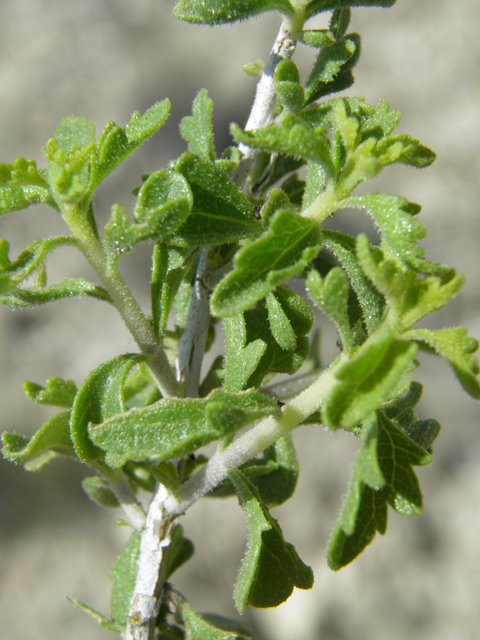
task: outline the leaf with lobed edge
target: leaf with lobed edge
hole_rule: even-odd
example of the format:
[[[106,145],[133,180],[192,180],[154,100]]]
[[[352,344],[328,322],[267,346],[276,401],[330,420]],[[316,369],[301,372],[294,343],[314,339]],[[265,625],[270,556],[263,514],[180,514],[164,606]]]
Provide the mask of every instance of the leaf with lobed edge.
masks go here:
[[[38,168],[34,160],[27,160],[19,156],[12,164],[0,163],[0,216],[7,214],[16,212],[28,207],[33,204],[45,204],[52,207],[58,211],[58,207],[51,193],[47,178],[47,170]]]
[[[34,401],[39,404],[71,408],[73,404],[75,396],[77,392],[77,388],[73,380],[64,380],[58,377],[47,379],[45,387],[29,381],[25,381],[23,385],[23,391],[26,397]]]
[[[384,535],[387,527],[388,503],[400,514],[410,517],[419,515],[422,509],[422,497],[417,478],[411,465],[426,465],[432,463],[432,457],[380,411],[366,419],[362,427],[360,448],[358,452],[347,498],[329,543],[327,557],[330,568],[337,570],[354,560],[373,539],[377,531]]]
[[[45,288],[32,287],[18,288],[0,297],[0,303],[5,304],[13,308],[29,308],[72,297],[90,297],[105,302],[113,304],[111,297],[105,289],[82,278],[65,278],[59,282]]]
[[[182,136],[188,143],[188,151],[196,155],[205,161],[214,162],[216,156],[215,152],[212,122],[213,102],[209,97],[206,89],[202,89],[197,94],[193,103],[192,110],[192,116],[187,116],[182,119],[180,126],[180,132]]]
[[[282,532],[277,522],[269,513],[265,505],[261,502],[257,489],[239,470],[230,470],[229,475],[236,488],[240,503],[245,512],[248,530],[248,538],[247,551],[242,563],[234,591],[235,604],[239,612],[243,615],[248,605],[259,608],[276,607],[289,598],[294,588],[309,589],[313,586],[313,571],[303,563],[292,545],[284,541]]]

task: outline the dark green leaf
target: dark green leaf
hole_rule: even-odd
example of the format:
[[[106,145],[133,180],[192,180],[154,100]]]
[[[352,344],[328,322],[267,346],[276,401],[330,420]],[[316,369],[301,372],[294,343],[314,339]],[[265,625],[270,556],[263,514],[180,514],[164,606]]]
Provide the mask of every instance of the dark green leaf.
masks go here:
[[[258,235],[262,227],[253,214],[251,205],[239,189],[224,172],[214,164],[205,161],[190,153],[186,153],[177,161],[176,170],[186,178],[193,195],[193,211],[169,242],[178,246],[192,246],[231,243],[241,239]]]
[[[221,316],[230,316],[249,308],[277,287],[302,271],[315,256],[321,248],[320,230],[316,222],[302,218],[293,211],[280,210],[272,218],[268,231],[258,239],[248,244],[236,254],[234,270],[225,277],[216,288],[211,299],[211,308],[214,315]]]
[[[185,640],[247,640],[251,636],[246,637],[242,634],[237,633],[235,628],[226,630],[215,625],[214,622],[219,622],[216,618],[211,622],[194,610],[190,603],[183,599],[177,609],[176,616],[180,618],[185,628],[186,633]]]
[[[111,466],[121,466],[128,458],[140,460],[150,458],[161,460],[184,457],[210,442],[234,433],[256,419],[276,412],[280,409],[275,401],[255,391],[235,394],[230,394],[215,390],[206,398],[165,398],[150,406],[142,408],[135,408],[123,414],[115,415],[101,424],[92,424],[89,429],[90,437],[95,444],[108,452],[107,461]]]
[[[111,600],[111,614],[113,619],[123,630],[126,624],[132,596],[134,590],[137,573],[137,568],[140,550],[140,533],[134,530],[124,550],[115,561],[109,574],[109,578],[113,582],[113,586]]]
[[[289,0],[239,0],[209,0],[208,3],[203,0],[178,0],[173,11],[173,15],[178,18],[193,23],[197,23],[213,25],[232,22],[240,20],[244,20],[264,12],[275,10],[287,15],[295,15],[295,10]]]
[[[168,580],[172,574],[193,556],[194,552],[194,546],[191,541],[183,536],[183,530],[181,525],[176,525],[173,529],[170,535],[171,542],[169,548],[166,568],[165,573],[165,579]]]
[[[107,480],[98,476],[93,476],[82,479],[82,487],[92,501],[93,501],[100,506],[106,508],[116,508],[120,506],[117,499],[110,486]]]
[[[313,571],[302,562],[292,545],[284,541],[282,532],[277,522],[273,519],[260,499],[256,489],[239,470],[232,470],[229,474],[235,486],[247,519],[248,537],[247,551],[242,563],[234,591],[235,605],[242,615],[248,606],[263,608],[274,607],[279,605],[289,598],[295,588],[310,589],[313,585]]]
[[[213,102],[208,96],[207,89],[202,89],[197,95],[193,103],[192,112],[193,115],[185,117],[181,120],[180,131],[182,136],[188,143],[188,149],[191,153],[195,154],[205,161],[213,162],[215,158],[214,140],[213,136],[212,121]]]
[[[55,377],[46,380],[46,387],[27,381],[24,382],[23,387],[24,394],[30,399],[39,404],[71,408],[77,391],[77,388],[73,380],[69,380],[65,381],[61,378]]]
[[[5,458],[16,463],[25,463],[30,462],[48,450],[56,454],[60,454],[75,457],[75,452],[70,439],[69,427],[70,411],[64,411],[55,415],[51,418],[30,438],[13,433],[4,432],[2,435],[2,442],[3,444],[2,453]]]
[[[89,462],[103,456],[103,451],[94,445],[88,435],[88,423],[97,424],[101,423],[109,418],[125,411],[123,392],[123,386],[127,376],[133,366],[145,360],[145,356],[134,354],[126,354],[117,357],[101,365],[89,374],[81,386],[76,396],[72,411],[70,427],[71,431],[71,438],[78,456],[84,462]]]
[[[380,411],[366,420],[362,428],[362,437],[348,494],[341,514],[330,541],[328,551],[328,563],[332,569],[337,570],[349,563],[372,541],[377,530],[384,535],[387,525],[387,510],[389,502],[401,515],[412,516],[419,515],[422,508],[422,497],[417,478],[411,466],[431,464],[432,458],[426,451],[412,440]]]

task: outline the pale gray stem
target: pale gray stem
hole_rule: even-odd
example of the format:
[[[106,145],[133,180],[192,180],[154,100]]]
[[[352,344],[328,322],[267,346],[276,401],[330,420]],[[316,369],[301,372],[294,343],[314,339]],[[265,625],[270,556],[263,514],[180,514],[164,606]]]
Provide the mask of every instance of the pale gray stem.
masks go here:
[[[146,519],[146,515],[141,504],[136,498],[129,486],[124,477],[117,480],[110,480],[109,484],[126,516],[133,529],[140,530],[144,527]]]
[[[126,628],[125,640],[152,640],[154,636],[155,624],[160,608],[168,549],[170,542],[170,533],[175,520],[166,514],[164,508],[164,503],[169,493],[163,485],[158,485],[149,509],[145,525],[141,533],[140,550],[136,582],[130,606]]]
[[[208,332],[210,315],[209,310],[209,291],[204,281],[208,263],[207,257],[208,253],[208,246],[201,251],[192,292],[186,327],[180,339],[177,361],[177,376],[179,383],[184,385],[184,397],[197,397],[202,363]]]
[[[274,72],[280,61],[291,58],[296,48],[296,40],[293,35],[290,23],[284,20],[281,26],[271,52],[269,60],[257,85],[255,99],[249,117],[245,126],[245,130],[252,131],[269,125],[272,119],[276,100],[274,80]],[[250,168],[258,150],[239,143],[239,149],[242,154],[242,161],[231,177],[238,186],[243,185]]]

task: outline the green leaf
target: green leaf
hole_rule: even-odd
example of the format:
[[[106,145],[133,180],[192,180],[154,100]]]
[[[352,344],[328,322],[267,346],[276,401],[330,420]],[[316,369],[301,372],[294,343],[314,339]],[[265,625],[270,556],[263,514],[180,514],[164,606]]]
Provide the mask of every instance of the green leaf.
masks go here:
[[[142,115],[139,111],[135,111],[124,129],[112,122],[108,124],[100,136],[97,144],[95,157],[92,163],[89,190],[90,196],[103,179],[117,167],[122,161],[136,150],[141,144],[158,131],[168,118],[170,106],[170,101],[166,99],[156,103]]]
[[[311,73],[305,87],[305,104],[308,104],[333,91],[338,90],[336,85],[329,86],[342,69],[344,74],[349,72],[358,58],[360,47],[360,35],[353,33],[327,46],[322,47],[318,55]],[[346,88],[341,85],[341,89]]]
[[[33,204],[37,204],[41,203],[46,204],[58,210],[56,203],[50,192],[46,170],[37,168],[35,160],[26,160],[21,157],[15,160],[12,165],[0,163],[0,216],[6,214],[15,212],[23,209]]]
[[[151,465],[150,470],[155,480],[166,487],[171,494],[178,495],[180,484],[177,468],[174,462],[170,461],[164,461],[157,465]]]
[[[298,478],[299,466],[292,438],[290,434],[281,438],[265,450],[261,459],[256,458],[242,465],[240,470],[257,489],[262,503],[269,509],[280,505],[287,501],[294,493]],[[213,490],[207,497],[226,497],[235,494],[235,488],[228,478]]]
[[[455,327],[436,330],[424,329],[412,329],[406,332],[403,337],[423,343],[432,349],[440,356],[446,359],[450,364],[465,391],[476,399],[480,399],[480,385],[477,377],[480,369],[477,358],[472,355],[478,348],[479,344],[477,340],[469,336],[466,328]]]
[[[432,458],[423,448],[418,445],[380,411],[367,419],[363,425],[360,448],[358,453],[348,494],[341,514],[330,541],[327,555],[329,566],[334,570],[338,570],[356,558],[374,538],[376,531],[384,535],[387,525],[387,509],[389,504],[404,516],[418,516],[422,508],[422,497],[417,478],[411,466],[431,464]]]
[[[39,404],[71,408],[77,391],[77,388],[73,380],[69,380],[65,381],[59,377],[55,377],[46,380],[46,387],[27,381],[24,382],[23,387],[24,394],[30,399]]]
[[[333,321],[337,328],[341,341],[343,349],[346,353],[350,353],[353,346],[353,342],[348,313],[349,283],[343,271],[339,268],[332,268],[323,282],[318,271],[312,271],[309,276],[307,282],[307,288],[309,295],[314,303]]]
[[[14,261],[10,261],[8,257],[9,245],[7,241],[2,240],[1,245],[0,272],[0,276],[4,276],[0,292],[3,293],[15,287],[27,278],[42,268],[46,257],[50,252],[58,247],[72,245],[77,247],[77,240],[71,236],[58,236],[35,241],[27,246],[27,247]]]
[[[107,461],[111,466],[121,466],[128,458],[138,460],[152,458],[159,460],[165,460],[187,456],[205,444],[234,433],[256,419],[279,411],[276,401],[255,391],[233,394],[215,390],[206,398],[164,398],[153,405],[142,408],[134,408],[123,414],[115,415],[101,424],[92,424],[88,430],[92,442],[108,452]]]
[[[197,95],[193,103],[192,112],[193,116],[188,116],[183,118],[180,125],[180,131],[182,136],[188,143],[188,149],[191,153],[195,154],[205,161],[213,162],[215,158],[214,140],[213,136],[212,121],[213,102],[208,96],[207,89],[202,89]]]
[[[89,605],[81,601],[72,599],[67,596],[67,600],[77,609],[89,615],[97,621],[101,626],[117,633],[121,633],[125,630],[121,625],[103,615]]]
[[[382,251],[378,248],[370,246],[365,235],[361,234],[357,239],[357,255],[361,268],[377,289],[385,298],[389,307],[388,317],[392,326],[400,332],[405,331],[425,316],[444,307],[448,302],[454,298],[465,282],[463,277],[450,270],[444,278],[433,276],[417,278],[417,273],[410,271],[406,271],[398,261],[385,258]]]
[[[211,622],[194,610],[192,606],[183,598],[176,611],[177,616],[181,618],[186,631],[185,640],[248,640],[249,636],[244,636],[242,632],[238,633],[234,621],[229,621],[232,625],[231,629],[223,629],[213,624],[213,622],[219,623],[226,622],[224,618],[208,616],[213,619]],[[243,630],[243,625],[238,623]]]
[[[280,210],[273,216],[269,229],[260,238],[248,244],[237,253],[235,259],[235,267],[217,286],[211,298],[212,313],[217,316],[230,316],[249,308],[277,287],[302,271],[315,256],[321,248],[320,230],[316,222],[302,218],[293,211]]]
[[[46,288],[17,288],[5,295],[0,297],[0,303],[5,304],[13,308],[28,308],[76,296],[81,297],[85,296],[113,304],[109,294],[105,289],[81,278],[66,278]]]
[[[30,462],[45,452],[50,451],[56,454],[61,454],[67,456],[75,457],[75,452],[70,439],[69,427],[70,411],[64,411],[55,415],[51,418],[30,438],[13,433],[4,432],[2,435],[2,455],[8,460],[18,464]]]
[[[277,522],[273,519],[260,499],[257,490],[239,470],[230,470],[229,475],[236,488],[241,505],[245,512],[248,530],[248,540],[247,551],[242,563],[234,592],[235,605],[242,615],[248,606],[263,608],[278,606],[290,597],[294,588],[310,589],[313,585],[313,571],[302,562],[292,545],[284,541],[282,532]]]
[[[383,297],[372,284],[363,271],[358,261],[356,254],[356,246],[355,239],[350,236],[336,232],[324,230],[323,235],[324,244],[335,256],[341,263],[349,278],[363,312],[363,316],[366,327],[369,333],[373,332],[382,318],[385,307],[385,302]]]
[[[165,580],[168,580],[173,573],[177,570],[193,556],[194,552],[194,546],[191,541],[183,536],[183,528],[177,524],[173,529],[170,535],[171,542],[170,543],[165,574]]]
[[[304,30],[299,33],[299,41],[308,46],[316,48],[322,48],[330,46],[335,43],[335,37],[330,29],[319,29],[317,30]]]
[[[291,351],[295,349],[297,345],[295,333],[280,303],[273,293],[269,293],[266,298],[268,317],[271,332],[277,343],[283,350]]]
[[[82,487],[92,501],[104,508],[116,508],[120,506],[118,501],[107,480],[98,476],[93,476],[82,479]]]
[[[133,366],[144,361],[147,357],[136,354],[125,354],[117,357],[101,365],[89,374],[81,386],[75,398],[70,422],[71,438],[78,456],[83,462],[89,462],[103,456],[103,451],[94,445],[88,435],[88,423],[97,424],[101,423],[109,418],[125,411],[123,392],[123,386],[127,376]]]
[[[344,7],[359,7],[363,6],[370,7],[390,7],[395,4],[396,0],[311,0],[306,7],[306,19],[310,18],[315,15],[328,10],[337,9]]]
[[[121,628],[124,631],[127,620],[131,600],[136,582],[138,561],[140,552],[140,532],[134,530],[125,548],[115,561],[109,574],[109,578],[113,582],[113,586],[111,600],[111,612],[112,618]]]
[[[207,162],[190,153],[186,153],[177,161],[176,170],[184,176],[190,187],[193,197],[193,205],[192,212],[170,241],[178,246],[197,246],[202,245],[231,243],[241,239],[258,235],[261,230],[261,225],[254,216],[250,204],[241,191],[224,172],[211,162]]]
[[[264,12],[275,10],[286,15],[295,15],[295,10],[289,0],[243,0],[239,3],[238,0],[211,0],[207,3],[203,0],[178,0],[173,11],[173,15],[178,18],[192,23],[196,23],[214,25],[248,19]]]
[[[393,396],[399,395],[398,388],[404,374],[412,368],[416,350],[416,344],[396,339],[385,324],[381,326],[352,354],[348,361],[341,365],[336,372],[337,383],[322,407],[322,422],[331,429],[341,427],[352,427],[359,423]]]
[[[281,123],[250,131],[244,131],[233,122],[230,129],[231,134],[236,140],[250,147],[277,153],[286,154],[295,158],[317,163],[322,165],[330,175],[333,166],[329,143],[323,127],[313,127],[294,114],[288,113],[282,118]]]
[[[285,108],[294,113],[299,112],[304,103],[304,90],[300,83],[300,75],[297,67],[292,60],[281,60],[274,71],[275,90],[280,101]]]
[[[188,183],[181,174],[168,170],[161,170],[151,174],[143,184],[139,191],[134,211],[135,223],[131,225],[126,211],[118,205],[112,206],[112,215],[104,230],[104,244],[110,260],[115,260],[132,249],[135,244],[141,241],[167,239],[184,222],[190,213],[192,207],[193,199]]]
[[[223,319],[223,325],[226,341],[226,348],[224,381],[226,390],[233,393],[241,391],[246,385],[248,380],[257,367],[267,347],[266,342],[260,339],[247,343],[247,333],[244,315],[242,313]]]

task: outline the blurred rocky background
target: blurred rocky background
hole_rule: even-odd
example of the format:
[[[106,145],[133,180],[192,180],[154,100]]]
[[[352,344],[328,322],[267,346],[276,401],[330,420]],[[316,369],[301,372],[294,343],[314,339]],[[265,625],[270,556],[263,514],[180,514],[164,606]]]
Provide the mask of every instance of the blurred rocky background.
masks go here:
[[[352,436],[306,427],[295,434],[301,466],[298,490],[291,502],[275,511],[287,539],[295,543],[302,558],[315,569],[316,582],[312,592],[296,592],[287,603],[275,610],[249,612],[246,617],[258,640],[476,640],[480,635],[480,433],[478,405],[461,391],[448,366],[426,357],[417,377],[428,384],[420,408],[422,417],[437,417],[443,425],[433,467],[418,470],[425,497],[425,514],[411,522],[392,513],[386,538],[378,537],[358,560],[337,574],[328,570],[323,552],[344,495],[357,444]],[[274,13],[236,26],[200,28],[176,21],[171,15],[172,0],[3,0],[0,4],[0,163],[21,156],[42,162],[40,150],[63,117],[74,113],[94,122],[100,131],[110,119],[124,126],[134,108],[143,111],[157,100],[170,97],[173,113],[159,134],[107,181],[95,200],[100,220],[105,222],[114,201],[131,208],[133,190],[142,173],[158,169],[185,149],[177,128],[199,88],[206,87],[215,103],[215,132],[218,151],[229,144],[228,123],[245,124],[256,84],[240,70],[243,64],[260,58],[266,60],[280,22]],[[424,244],[430,259],[449,263],[468,276],[465,288],[456,301],[432,320],[436,328],[460,323],[480,338],[479,165],[480,131],[480,4],[466,0],[399,0],[393,9],[355,9],[352,27],[363,35],[363,50],[352,91],[375,104],[382,97],[404,113],[400,131],[409,133],[437,151],[438,159],[427,171],[392,166],[368,186],[368,190],[394,192],[424,205],[420,218],[430,231]],[[37,475],[0,461],[0,638],[7,640],[108,640],[112,635],[65,602],[65,595],[85,601],[106,614],[109,606],[109,568],[126,541],[129,531],[113,524],[118,515],[100,511],[82,492],[79,481],[89,470],[66,460],[55,462]],[[0,427],[31,435],[49,414],[23,398],[21,387],[24,378],[42,383],[50,376],[71,377],[79,384],[90,370],[116,354],[136,348],[114,311],[92,300],[71,300],[33,311],[0,310]],[[204,501],[192,508],[182,523],[198,549],[194,560],[176,575],[176,584],[199,610],[235,614],[231,593],[245,545],[243,516],[235,501]],[[35,238],[67,231],[56,213],[37,207],[0,221],[1,235],[11,241],[13,257]],[[147,304],[149,247],[142,245],[123,262],[123,272],[143,304]],[[50,258],[50,282],[65,276],[91,275],[80,257],[60,249]],[[370,228],[358,214],[344,217],[344,224],[356,233]],[[334,353],[334,335],[325,327],[323,353],[326,360]],[[305,78],[312,62],[306,50],[296,57]],[[311,26],[326,26],[319,18]]]

